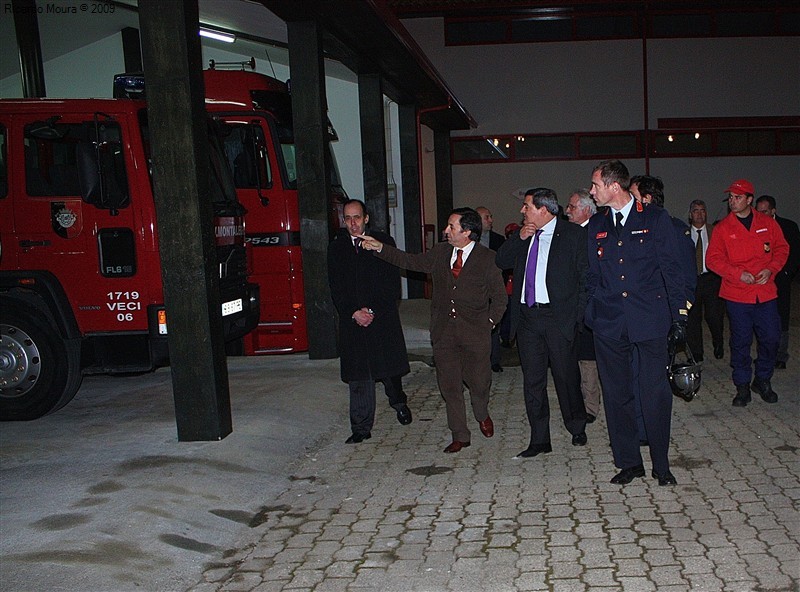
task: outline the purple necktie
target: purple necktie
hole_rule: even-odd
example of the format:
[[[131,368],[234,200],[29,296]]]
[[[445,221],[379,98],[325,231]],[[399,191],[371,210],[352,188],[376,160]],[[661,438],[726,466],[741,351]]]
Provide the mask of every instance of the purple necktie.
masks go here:
[[[536,273],[539,245],[539,236],[543,230],[536,230],[530,250],[526,268],[525,279],[525,299],[528,307],[534,306],[536,302],[535,293]]]

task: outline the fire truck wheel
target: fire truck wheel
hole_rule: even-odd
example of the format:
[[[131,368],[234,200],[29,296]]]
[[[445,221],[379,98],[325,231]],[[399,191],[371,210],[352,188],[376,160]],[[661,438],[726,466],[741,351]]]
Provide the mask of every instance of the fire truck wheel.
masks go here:
[[[80,386],[81,379],[79,351],[69,351],[61,337],[44,316],[31,307],[4,300],[0,306],[0,421],[25,420],[35,419],[58,410],[72,399]]]

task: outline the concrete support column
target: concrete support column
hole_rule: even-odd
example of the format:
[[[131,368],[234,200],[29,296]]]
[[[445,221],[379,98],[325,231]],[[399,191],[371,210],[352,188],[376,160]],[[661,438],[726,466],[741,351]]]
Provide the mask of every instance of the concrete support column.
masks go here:
[[[23,97],[28,98],[40,98],[46,96],[45,83],[36,5],[35,0],[12,0],[11,5],[18,48]]]
[[[336,338],[336,313],[330,296],[327,267],[327,248],[331,238],[329,220],[330,198],[330,181],[329,160],[326,156],[327,148],[327,122],[324,65],[322,47],[322,32],[318,23],[311,21],[287,22],[292,94],[292,105],[296,151],[301,240],[309,348],[309,358],[314,359],[327,359],[338,357]]]
[[[420,182],[420,167],[418,151],[418,132],[416,122],[416,107],[412,104],[398,104],[400,155],[402,178],[403,210],[406,251],[413,253],[419,253],[423,251],[423,227]],[[407,280],[408,298],[424,298],[425,274],[414,272],[407,272]]]
[[[198,30],[198,0],[140,0],[138,5],[148,100],[149,128],[153,162],[153,176],[165,301],[168,316],[170,361],[179,441],[220,440],[232,431],[231,411],[218,282],[219,273],[214,245],[213,212],[209,198],[209,162],[201,51]]]
[[[437,214],[437,229],[440,239],[442,231],[446,228],[450,212],[453,208],[452,168],[450,150],[450,141],[449,131],[434,130],[435,170],[436,180]]]
[[[359,74],[358,79],[360,120],[365,201],[370,212],[370,227],[376,230],[388,233],[389,229],[387,172],[384,109],[381,76],[376,74]]]

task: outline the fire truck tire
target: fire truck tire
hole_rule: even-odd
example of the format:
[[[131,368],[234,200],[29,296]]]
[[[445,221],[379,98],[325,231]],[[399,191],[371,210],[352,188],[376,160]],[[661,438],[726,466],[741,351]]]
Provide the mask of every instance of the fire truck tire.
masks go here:
[[[69,348],[59,334],[42,314],[32,307],[4,300],[0,306],[0,421],[32,420],[53,412],[67,404],[79,389],[82,379],[79,348]]]

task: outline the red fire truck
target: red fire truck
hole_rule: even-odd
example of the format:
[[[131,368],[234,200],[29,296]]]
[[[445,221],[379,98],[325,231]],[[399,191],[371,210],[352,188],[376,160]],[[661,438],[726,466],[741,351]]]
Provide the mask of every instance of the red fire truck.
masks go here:
[[[300,224],[297,191],[297,177],[290,93],[286,83],[265,75],[251,71],[208,69],[204,73],[207,110],[225,122],[230,133],[224,140],[225,151],[232,168],[239,198],[246,208],[247,239],[252,246],[253,272],[251,279],[261,287],[261,312],[258,327],[243,339],[244,354],[252,355],[296,352],[308,350],[308,346],[300,237]],[[331,198],[329,221],[332,231],[343,226],[342,208],[347,196],[342,187],[335,160],[328,144]],[[337,139],[333,128],[328,122],[328,142]],[[252,59],[247,65],[254,67]]]
[[[0,420],[31,420],[61,408],[76,394],[84,374],[145,372],[168,362],[167,333],[155,208],[152,192],[146,103],[128,99],[24,99],[0,101],[0,387]],[[220,293],[226,341],[238,340],[258,324],[259,287],[247,281],[247,259],[244,238],[244,208],[237,198],[218,130],[223,125],[209,121],[210,195],[202,197],[213,203],[217,258],[220,263]]]

